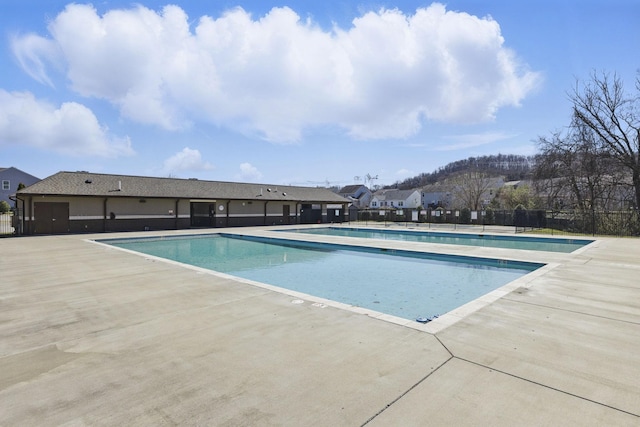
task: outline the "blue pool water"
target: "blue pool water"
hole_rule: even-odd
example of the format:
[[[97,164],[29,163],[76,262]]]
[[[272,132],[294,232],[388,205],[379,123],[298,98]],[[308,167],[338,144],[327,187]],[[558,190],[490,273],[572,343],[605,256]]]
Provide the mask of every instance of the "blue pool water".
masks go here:
[[[591,240],[583,239],[542,238],[515,236],[501,236],[478,234],[435,232],[406,230],[382,230],[351,228],[331,228],[285,230],[281,231],[309,234],[337,236],[344,237],[353,237],[433,243],[478,246],[514,249],[570,253],[592,242]]]
[[[247,279],[373,310],[412,320],[446,313],[518,278],[542,266],[542,264],[494,260],[399,251],[385,252],[381,250],[270,239],[217,235],[209,236],[106,240],[101,241],[111,245],[221,272]]]

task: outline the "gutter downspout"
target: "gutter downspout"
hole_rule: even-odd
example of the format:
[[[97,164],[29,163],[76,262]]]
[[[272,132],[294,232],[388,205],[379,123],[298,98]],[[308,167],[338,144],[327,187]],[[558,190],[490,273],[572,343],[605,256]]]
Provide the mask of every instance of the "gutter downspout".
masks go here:
[[[105,197],[103,203],[103,232],[107,232],[107,205],[108,197]]]
[[[228,200],[226,204],[226,227],[229,227],[230,214],[229,212],[230,200]]]
[[[300,212],[301,202],[296,202],[296,224],[300,224]]]
[[[175,204],[175,229],[178,230],[179,228],[179,211],[178,213],[179,203],[180,199],[176,199]]]
[[[33,214],[34,205],[33,204],[33,196],[29,196],[28,200],[29,212],[29,221],[28,226],[29,230],[28,234],[34,234],[34,221],[35,217]],[[25,214],[26,212],[26,206],[23,206],[24,210]],[[23,218],[25,218],[24,214],[23,213]]]
[[[270,201],[265,201],[264,210],[264,218],[263,225],[267,226],[267,205],[269,202]]]
[[[25,226],[25,201],[24,199],[20,199],[22,203],[22,210],[21,229],[21,234],[24,234]]]

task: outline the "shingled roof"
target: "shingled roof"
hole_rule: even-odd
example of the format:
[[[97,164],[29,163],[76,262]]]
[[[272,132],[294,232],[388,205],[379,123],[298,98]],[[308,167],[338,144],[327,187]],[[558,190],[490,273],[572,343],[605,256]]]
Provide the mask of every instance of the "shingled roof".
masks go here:
[[[405,200],[418,190],[414,189],[408,190],[387,189],[383,190],[380,190],[373,194],[379,200]]]
[[[270,200],[310,202],[347,203],[346,199],[325,188],[303,187],[199,180],[121,175],[101,174],[86,172],[59,172],[17,192],[17,195],[84,196],[195,199],[259,200]]]

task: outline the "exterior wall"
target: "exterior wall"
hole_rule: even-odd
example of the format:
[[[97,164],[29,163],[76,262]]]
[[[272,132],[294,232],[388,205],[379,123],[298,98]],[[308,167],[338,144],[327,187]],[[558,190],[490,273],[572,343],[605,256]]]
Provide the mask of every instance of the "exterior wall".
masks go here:
[[[104,205],[106,216],[106,231],[126,231],[160,229],[174,229],[178,228],[178,223],[175,211],[179,210],[179,204],[177,200],[171,199],[118,198],[107,198]]]
[[[363,195],[359,198],[359,202],[358,207],[361,208],[368,208],[370,204],[372,197],[372,193],[368,190],[367,193]]]
[[[373,196],[370,202],[370,207],[373,208],[378,208],[382,207],[383,200],[377,197],[378,196]]]
[[[121,231],[138,231],[154,229],[172,229],[189,227],[189,201],[182,201],[178,203],[172,199],[144,199],[122,198],[78,197],[62,197],[47,196],[43,197],[31,197],[25,200],[23,213],[21,203],[18,202],[21,213],[20,220],[24,220],[23,234],[33,234],[34,214],[34,203],[69,203],[69,229],[70,233]],[[176,215],[176,205],[178,209],[178,215]]]
[[[421,204],[421,196],[420,192],[416,191],[414,191],[408,198],[404,200],[403,208],[416,208],[420,206]]]
[[[348,199],[351,198],[353,205],[358,208],[363,209],[369,207],[373,193],[366,187],[362,185],[357,190],[352,193],[339,193],[339,195]]]
[[[104,210],[104,203],[102,199],[86,198],[79,198],[64,198],[69,204],[70,230],[72,233],[91,232],[99,232],[106,231],[105,227]],[[58,201],[62,198],[54,198]]]
[[[0,200],[3,200],[7,202],[13,207],[15,203],[8,197],[16,192],[20,183],[29,186],[41,180],[20,170],[12,167],[0,171]],[[8,189],[4,187],[8,185]]]
[[[295,224],[300,223],[301,204],[289,201],[253,201],[219,200],[203,201],[193,200],[125,198],[121,197],[78,197],[46,196],[25,198],[24,213],[20,205],[21,218],[24,222],[23,234],[34,234],[34,203],[69,203],[69,233],[85,233],[171,229],[187,229],[191,227],[191,202],[203,203],[216,209],[210,227],[226,227]],[[342,222],[344,218],[344,206],[332,204],[317,204],[317,212],[323,215],[319,218],[323,222]]]
[[[374,195],[371,201],[370,208],[398,208],[403,209],[416,208],[420,206],[421,201],[421,197],[419,191],[414,191],[410,196],[404,199],[397,199],[390,197],[386,196],[379,197]]]
[[[440,206],[446,208],[450,207],[451,201],[451,193],[447,192],[423,192],[422,195],[422,206],[434,208]]]
[[[251,226],[293,224],[297,223],[296,202],[260,201],[236,201],[220,200],[216,202],[217,209],[216,212],[216,227]],[[289,207],[289,215],[285,217],[285,206]]]

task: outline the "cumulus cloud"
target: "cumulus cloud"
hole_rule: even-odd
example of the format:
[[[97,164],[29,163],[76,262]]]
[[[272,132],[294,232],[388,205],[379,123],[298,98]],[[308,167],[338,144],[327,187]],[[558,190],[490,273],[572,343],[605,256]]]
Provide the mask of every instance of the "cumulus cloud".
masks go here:
[[[309,20],[303,20],[290,8],[274,8],[264,16],[255,18],[241,8],[230,10],[216,18],[204,16],[193,22],[179,6],[166,6],[159,12],[140,6],[131,9],[111,10],[100,16],[91,5],[70,4],[49,23],[49,38],[32,35],[14,38],[13,48],[23,67],[39,82],[50,82],[44,63],[61,63],[72,88],[80,95],[109,100],[127,119],[171,129],[187,128],[194,121],[204,121],[277,142],[296,142],[307,129],[323,126],[339,127],[354,138],[364,139],[408,137],[418,132],[426,122],[474,123],[492,120],[500,108],[518,105],[538,85],[540,74],[528,70],[505,45],[498,23],[492,19],[447,10],[443,4],[434,3],[411,14],[385,9],[367,13],[353,20],[351,28],[324,30]]]
[[[81,104],[73,102],[67,102],[57,106],[37,99],[30,92],[8,92],[0,89],[0,145],[16,145],[21,144],[33,147],[42,148],[67,154],[79,156],[91,156],[114,157],[134,154],[128,137],[116,137],[111,135],[106,127],[101,125],[91,110]]]
[[[191,149],[186,146],[183,150],[166,159],[164,163],[163,171],[167,173],[174,173],[186,171],[201,171],[213,169],[213,165],[203,160],[200,151],[196,149]]]
[[[249,163],[245,162],[245,163],[240,164],[240,173],[236,177],[237,180],[248,182],[255,182],[260,180],[263,176],[261,172],[254,166]]]

